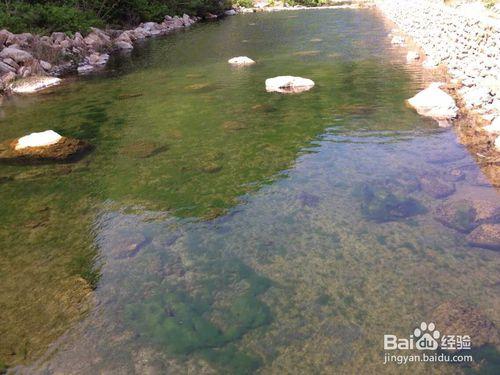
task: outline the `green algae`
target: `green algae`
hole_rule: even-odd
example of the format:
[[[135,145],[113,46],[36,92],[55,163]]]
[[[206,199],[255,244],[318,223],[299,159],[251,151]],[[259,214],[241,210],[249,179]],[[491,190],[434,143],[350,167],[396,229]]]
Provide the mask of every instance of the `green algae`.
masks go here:
[[[237,259],[223,262],[215,261],[199,265],[199,278],[194,294],[183,290],[161,291],[139,303],[130,304],[125,307],[125,319],[144,340],[148,340],[164,348],[170,353],[178,355],[187,355],[194,352],[200,352],[203,357],[212,362],[233,373],[247,373],[258,366],[259,360],[248,354],[237,350],[232,344],[241,339],[243,335],[250,331],[268,324],[273,320],[270,310],[258,297],[270,287],[270,281],[266,278],[259,276],[247,266]],[[224,290],[233,288],[238,285],[241,291],[221,302],[216,300]]]

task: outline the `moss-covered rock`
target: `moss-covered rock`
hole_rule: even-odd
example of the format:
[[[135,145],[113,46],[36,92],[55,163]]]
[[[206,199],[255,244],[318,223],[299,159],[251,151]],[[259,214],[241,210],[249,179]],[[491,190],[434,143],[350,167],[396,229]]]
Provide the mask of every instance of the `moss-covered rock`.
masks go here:
[[[451,228],[464,233],[469,233],[478,226],[482,224],[500,222],[500,207],[485,201],[477,200],[473,201],[469,200],[458,200],[456,201],[449,201],[437,207],[434,214],[435,219],[444,225]]]
[[[364,217],[379,222],[386,222],[400,220],[423,213],[427,210],[415,199],[397,190],[404,188],[400,185],[398,189],[392,189],[385,186],[381,186],[377,184],[368,184],[359,188],[355,191],[355,195],[361,199],[361,210]]]
[[[238,360],[233,364],[237,367],[246,363],[245,368],[254,368],[258,361],[244,353],[239,352],[231,345],[251,330],[270,323],[271,315],[269,308],[258,297],[270,287],[270,280],[256,274],[253,270],[237,259],[227,261],[211,261],[195,266],[194,284],[187,290],[165,285],[165,289],[147,297],[143,301],[128,305],[125,310],[126,321],[145,339],[161,346],[174,355],[184,355],[194,352],[198,352],[211,361],[222,362],[227,366],[231,361],[221,360],[229,355],[243,358],[241,364]]]
[[[11,164],[33,164],[47,162],[55,162],[74,161],[81,157],[86,153],[91,150],[92,146],[86,141],[67,137],[63,137],[56,143],[51,145],[39,147],[29,147],[18,149],[16,147],[18,140],[8,141],[0,144],[0,162]]]

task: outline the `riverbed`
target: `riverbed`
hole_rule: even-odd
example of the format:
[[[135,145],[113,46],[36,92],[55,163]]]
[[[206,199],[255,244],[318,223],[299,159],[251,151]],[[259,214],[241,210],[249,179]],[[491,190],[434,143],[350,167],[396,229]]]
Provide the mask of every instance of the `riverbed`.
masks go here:
[[[130,55],[115,55],[106,69],[32,97],[9,97],[0,108],[2,140],[48,129],[92,143],[94,151],[74,164],[0,165],[1,222],[0,287],[0,362],[22,371],[51,373],[263,373],[398,373],[397,364],[383,365],[383,334],[408,335],[443,302],[460,300],[472,305],[498,326],[500,322],[499,252],[468,245],[464,234],[437,222],[434,212],[442,203],[476,198],[498,205],[499,197],[453,131],[418,115],[404,103],[427,84],[419,65],[407,65],[404,53],[391,46],[385,23],[374,10],[337,9],[239,15],[139,44]],[[316,86],[308,92],[290,95],[265,92],[264,79],[280,75],[295,75],[315,80]],[[417,363],[411,368],[414,373],[458,373],[458,365]],[[247,55],[258,63],[244,68],[230,67],[228,58]],[[435,194],[432,179],[449,187],[449,194]],[[386,209],[387,197],[396,200],[396,208]],[[422,179],[430,182],[431,188],[422,189]]]

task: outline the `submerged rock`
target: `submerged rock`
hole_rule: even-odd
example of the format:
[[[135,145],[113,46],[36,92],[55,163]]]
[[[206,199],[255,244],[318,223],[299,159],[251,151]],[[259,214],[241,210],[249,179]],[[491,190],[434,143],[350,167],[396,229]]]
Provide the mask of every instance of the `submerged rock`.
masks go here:
[[[436,208],[434,218],[445,226],[452,228],[461,232],[468,233],[480,225],[487,223],[495,223],[500,222],[500,206],[495,206],[489,202],[478,200],[476,201],[466,200],[449,201]]]
[[[125,146],[121,151],[122,154],[133,158],[137,158],[141,159],[148,158],[152,157],[167,150],[168,150],[168,146],[159,144],[154,142],[143,141],[139,141]]]
[[[240,57],[235,57],[228,60],[228,63],[232,65],[239,66],[245,66],[255,64],[255,61],[251,59],[246,56],[238,56]]]
[[[15,81],[9,85],[9,89],[13,92],[19,94],[26,94],[35,93],[40,91],[60,84],[62,80],[58,78],[54,77],[38,76],[33,76],[31,77],[24,78]]]
[[[8,141],[0,144],[0,162],[9,163],[34,163],[48,161],[64,161],[73,160],[91,149],[91,145],[86,141],[60,136],[56,133],[52,131],[48,131],[40,133],[34,133],[29,135],[12,141]]]
[[[495,224],[484,224],[479,226],[470,233],[467,237],[467,241],[471,246],[483,248],[493,250],[500,250],[500,223]]]
[[[139,233],[133,234],[122,234],[118,235],[110,240],[110,241],[106,246],[107,249],[112,258],[119,259],[131,258],[137,255],[142,248],[149,242],[147,238],[143,235]]]
[[[291,76],[280,76],[272,78],[265,80],[266,89],[268,92],[291,93],[298,93],[310,90],[315,84],[312,80],[304,78]]]
[[[431,174],[426,174],[420,178],[420,184],[423,191],[430,196],[434,198],[439,199],[444,198],[452,194],[456,191],[455,184],[452,182],[445,181],[435,175]]]
[[[223,129],[227,131],[235,131],[242,130],[247,128],[246,124],[236,121],[225,121],[222,125]]]
[[[431,318],[442,335],[453,335],[470,336],[472,348],[477,348],[486,345],[496,345],[500,344],[500,338],[498,329],[483,313],[476,308],[467,304],[455,301],[447,301],[438,306],[431,314]]]
[[[408,100],[409,105],[415,109],[420,115],[433,118],[439,120],[445,120],[455,118],[458,113],[458,107],[457,107],[454,99],[448,94],[439,88],[439,84],[431,84],[428,88],[420,92],[416,95]]]
[[[369,219],[379,222],[383,222],[396,221],[420,214],[425,212],[425,209],[417,200],[399,192],[394,191],[385,187],[377,186],[377,184],[364,185],[360,190],[356,191],[356,195],[361,198],[361,210],[363,215]]]

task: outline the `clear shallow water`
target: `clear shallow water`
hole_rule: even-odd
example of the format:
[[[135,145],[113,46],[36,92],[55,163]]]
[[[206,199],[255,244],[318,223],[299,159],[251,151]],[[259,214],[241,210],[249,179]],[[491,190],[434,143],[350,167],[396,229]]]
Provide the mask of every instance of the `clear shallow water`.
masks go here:
[[[0,126],[3,139],[51,128],[65,135],[86,139],[96,146],[94,152],[76,164],[29,167],[1,166],[2,251],[0,258],[1,360],[10,365],[33,365],[30,371],[73,373],[249,373],[307,373],[398,372],[399,368],[383,364],[382,341],[383,333],[407,334],[443,301],[460,299],[476,305],[493,322],[499,323],[498,253],[466,246],[463,235],[434,221],[432,211],[444,199],[436,199],[416,188],[404,192],[419,204],[408,208],[409,218],[388,217],[359,193],[371,188],[391,189],[401,179],[403,188],[429,170],[442,175],[456,169],[466,173],[449,200],[475,196],[497,203],[499,194],[483,182],[475,163],[450,130],[442,130],[403,105],[424,83],[418,68],[405,66],[403,56],[389,46],[383,21],[370,11],[343,10],[291,12],[239,16],[145,43],[129,57],[116,57],[107,71],[32,98],[12,98],[3,104]],[[285,73],[313,79],[317,84],[311,92],[288,96],[265,93],[264,79]],[[227,65],[227,58],[245,54],[259,62],[255,66],[236,70]],[[456,373],[458,367],[417,364],[412,371]]]

